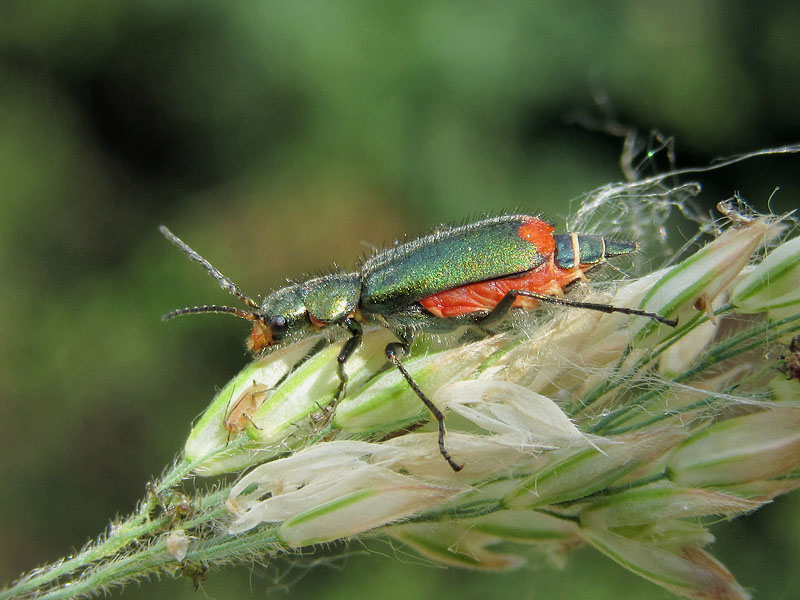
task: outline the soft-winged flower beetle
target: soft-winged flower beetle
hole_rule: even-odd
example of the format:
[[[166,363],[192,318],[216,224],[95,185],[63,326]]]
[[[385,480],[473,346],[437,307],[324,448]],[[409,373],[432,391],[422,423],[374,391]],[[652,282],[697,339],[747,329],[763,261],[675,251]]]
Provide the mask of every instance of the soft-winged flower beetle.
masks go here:
[[[464,466],[455,462],[446,449],[444,416],[410,376],[400,359],[418,333],[442,333],[468,324],[490,332],[513,308],[530,309],[542,302],[610,313],[616,312],[647,317],[674,327],[678,321],[638,309],[564,299],[565,288],[611,257],[633,253],[637,243],[607,238],[596,234],[554,233],[555,227],[538,218],[524,215],[504,215],[463,226],[438,229],[435,233],[373,254],[355,272],[330,274],[275,290],[259,302],[242,292],[239,287],[162,225],[161,233],[207,270],[221,287],[244,302],[247,309],[213,305],[182,308],[164,316],[165,320],[181,315],[200,313],[226,313],[254,322],[247,346],[253,353],[301,339],[332,325],[344,328],[349,336],[338,353],[338,387],[333,406],[343,394],[347,380],[344,365],[360,344],[363,324],[377,324],[390,330],[398,339],[385,347],[386,356],[437,420],[439,452],[456,472]]]

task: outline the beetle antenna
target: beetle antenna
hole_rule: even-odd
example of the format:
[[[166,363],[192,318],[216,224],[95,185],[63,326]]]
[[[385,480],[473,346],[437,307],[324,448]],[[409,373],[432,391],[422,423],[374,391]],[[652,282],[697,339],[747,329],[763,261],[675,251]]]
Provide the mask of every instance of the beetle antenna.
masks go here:
[[[175,317],[189,314],[208,313],[224,313],[231,314],[237,317],[253,321],[259,320],[263,320],[263,316],[258,313],[252,311],[248,311],[238,308],[226,306],[212,305],[189,307],[175,310],[163,316],[162,321],[170,320]]]
[[[240,289],[234,282],[225,276],[205,259],[179,238],[172,233],[166,226],[161,225],[159,228],[161,233],[170,241],[179,248],[192,260],[199,263],[218,283],[222,289],[237,297],[250,307],[254,309],[259,309],[258,303],[243,292]],[[227,307],[196,307],[199,308],[222,308],[227,310],[189,311],[190,312],[233,312]],[[174,313],[187,314],[176,310]],[[173,317],[178,315],[170,313]],[[247,318],[253,319],[250,317],[242,317]]]

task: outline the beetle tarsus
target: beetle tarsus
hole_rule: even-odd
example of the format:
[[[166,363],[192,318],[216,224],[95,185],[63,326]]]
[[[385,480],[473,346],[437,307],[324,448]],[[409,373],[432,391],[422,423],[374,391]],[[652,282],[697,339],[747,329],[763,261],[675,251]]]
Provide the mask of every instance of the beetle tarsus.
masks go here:
[[[459,471],[465,466],[454,461],[452,457],[447,450],[445,444],[445,437],[446,433],[444,421],[444,415],[419,387],[399,360],[398,353],[402,351],[403,355],[409,351],[409,345],[399,342],[395,342],[387,345],[385,351],[387,358],[398,370],[415,393],[422,401],[437,420],[438,424],[438,444],[441,455],[455,472]]]

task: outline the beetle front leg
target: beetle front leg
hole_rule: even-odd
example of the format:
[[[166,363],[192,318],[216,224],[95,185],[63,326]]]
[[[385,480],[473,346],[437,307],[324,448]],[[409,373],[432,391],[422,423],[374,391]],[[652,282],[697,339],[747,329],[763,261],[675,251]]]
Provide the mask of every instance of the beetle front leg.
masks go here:
[[[669,319],[661,315],[643,310],[606,304],[575,301],[560,297],[523,290],[509,290],[500,302],[484,317],[476,322],[482,327],[498,322],[505,316],[511,308],[515,299],[519,296],[530,298],[542,302],[577,308],[592,310],[607,313],[620,313],[647,317],[675,328],[678,323],[678,319]]]
[[[447,450],[445,444],[445,438],[446,432],[444,422],[444,415],[435,405],[423,392],[399,360],[398,353],[406,354],[409,350],[409,344],[401,342],[388,343],[385,348],[385,352],[388,360],[396,367],[411,388],[433,415],[438,423],[438,445],[441,454],[455,472],[460,471],[464,465],[456,463]]]
[[[349,318],[344,321],[344,325],[352,335],[345,343],[339,353],[337,360],[337,374],[340,382],[329,410],[333,410],[340,399],[344,394],[348,378],[344,367],[346,362],[355,351],[361,343],[363,331],[361,325],[355,319]]]

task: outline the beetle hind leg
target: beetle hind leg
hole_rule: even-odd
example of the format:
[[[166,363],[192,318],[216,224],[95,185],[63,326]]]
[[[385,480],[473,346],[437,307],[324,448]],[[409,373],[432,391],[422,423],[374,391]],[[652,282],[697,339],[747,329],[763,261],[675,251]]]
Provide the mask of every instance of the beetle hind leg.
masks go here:
[[[400,353],[404,354],[408,352],[409,348],[408,344],[400,342],[388,343],[385,349],[386,357],[398,370],[411,388],[433,415],[438,424],[438,444],[440,453],[454,471],[459,472],[465,465],[456,463],[447,450],[445,444],[445,437],[446,433],[444,421],[444,414],[436,406],[423,392],[402,364],[398,356]]]
[[[482,327],[491,326],[503,319],[512,307],[515,299],[519,296],[533,299],[539,301],[558,305],[591,310],[607,313],[621,313],[629,315],[642,316],[652,319],[675,328],[678,323],[677,319],[670,319],[652,312],[626,307],[621,307],[607,304],[575,301],[556,296],[524,290],[509,290],[499,303],[484,317],[476,322]]]

